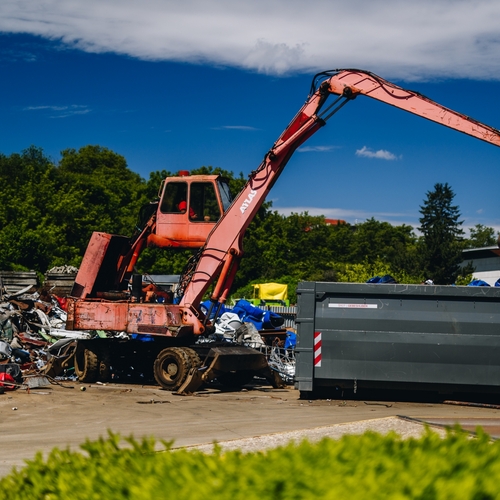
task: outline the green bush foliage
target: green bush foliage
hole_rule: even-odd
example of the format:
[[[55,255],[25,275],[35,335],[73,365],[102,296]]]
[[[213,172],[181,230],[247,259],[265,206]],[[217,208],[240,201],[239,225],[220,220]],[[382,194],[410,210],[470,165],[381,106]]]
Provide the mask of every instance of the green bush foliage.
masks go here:
[[[388,264],[379,259],[378,259],[371,263],[367,261],[360,263],[350,264],[348,263],[338,267],[339,269],[337,273],[337,281],[342,282],[355,282],[362,283],[375,276],[380,276],[391,275],[398,283],[411,284],[416,284],[421,283],[425,279],[423,274],[414,276],[410,275],[403,271],[394,271],[392,267]]]
[[[442,438],[429,430],[421,438],[403,440],[394,433],[384,436],[371,432],[359,436],[347,435],[338,440],[324,439],[318,443],[302,442],[262,452],[244,454],[239,451],[223,452],[218,448],[211,454],[190,450],[171,450],[171,443],[164,443],[164,452],[155,451],[158,444],[151,438],[140,441],[128,438],[124,447],[118,435],[110,433],[108,438],[86,443],[81,446],[84,453],[54,449],[45,460],[40,453],[21,470],[16,470],[0,481],[0,499],[47,499],[161,499],[192,500],[220,499],[271,500],[288,499],[490,499],[500,498],[500,443],[491,441],[489,437],[478,429],[477,438],[471,439],[469,435],[457,428]]]

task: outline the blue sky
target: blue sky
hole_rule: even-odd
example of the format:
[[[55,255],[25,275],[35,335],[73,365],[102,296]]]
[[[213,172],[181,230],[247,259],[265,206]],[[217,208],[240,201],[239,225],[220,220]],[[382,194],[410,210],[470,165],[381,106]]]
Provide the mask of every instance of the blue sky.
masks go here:
[[[307,98],[312,77],[316,72],[342,67],[364,68],[404,87],[421,92],[432,100],[500,129],[500,3],[494,1],[426,0],[408,2],[392,0],[339,2],[330,0],[266,0],[246,4],[225,0],[172,2],[167,0],[2,0],[0,7],[0,114],[0,152],[8,155],[36,144],[57,163],[61,150],[97,143],[126,157],[129,167],[147,179],[151,171],[191,169],[207,164],[247,175],[259,162]],[[466,228],[480,223],[500,231],[500,149],[362,96],[346,106],[295,154],[269,196],[275,209],[283,213],[302,212],[359,222],[371,217],[397,224],[406,223],[418,227],[419,207],[436,182],[451,184]]]

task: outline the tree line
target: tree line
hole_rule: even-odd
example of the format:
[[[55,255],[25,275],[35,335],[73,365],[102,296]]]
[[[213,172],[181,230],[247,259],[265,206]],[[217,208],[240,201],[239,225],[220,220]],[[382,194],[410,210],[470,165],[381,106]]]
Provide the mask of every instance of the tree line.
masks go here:
[[[451,284],[471,272],[471,268],[463,270],[459,267],[462,249],[493,245],[497,236],[492,228],[478,225],[471,229],[469,238],[465,238],[458,206],[453,204],[454,194],[449,184],[436,184],[432,191],[427,192],[420,208],[420,235],[409,225],[395,226],[372,218],[358,224],[329,225],[324,217],[300,213],[284,216],[273,210],[270,202],[264,205],[248,229],[244,239],[245,254],[233,287],[234,294],[249,297],[253,283],[273,281],[289,284],[292,291],[297,282],[305,280],[328,281],[363,281],[375,275],[391,274],[398,282],[419,283],[426,279],[433,279],[436,284]],[[157,196],[162,179],[176,173],[165,171],[153,171],[147,180],[130,170],[124,157],[104,147],[89,145],[76,150],[68,149],[61,152],[61,158],[57,163],[50,160],[41,149],[33,146],[19,153],[0,156],[0,270],[35,270],[42,274],[55,265],[79,265],[92,232],[100,231],[131,236],[136,225],[140,208]],[[138,271],[154,274],[180,274],[190,255],[190,251],[145,249],[138,263]],[[229,178],[233,195],[239,192],[247,180],[242,175],[210,167],[202,167],[190,173],[220,173]]]

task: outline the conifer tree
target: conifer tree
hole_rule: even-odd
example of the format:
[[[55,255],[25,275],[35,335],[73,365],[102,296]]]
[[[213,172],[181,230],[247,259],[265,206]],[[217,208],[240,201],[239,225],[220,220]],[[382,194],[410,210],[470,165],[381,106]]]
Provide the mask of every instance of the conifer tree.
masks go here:
[[[464,232],[461,228],[463,221],[458,221],[461,215],[458,206],[453,205],[454,193],[448,184],[436,183],[433,191],[427,192],[427,197],[420,209],[422,216],[419,220],[421,225],[419,229],[423,234],[421,250],[422,266],[428,278],[433,280],[437,284],[453,284],[459,274],[463,244],[462,236]]]

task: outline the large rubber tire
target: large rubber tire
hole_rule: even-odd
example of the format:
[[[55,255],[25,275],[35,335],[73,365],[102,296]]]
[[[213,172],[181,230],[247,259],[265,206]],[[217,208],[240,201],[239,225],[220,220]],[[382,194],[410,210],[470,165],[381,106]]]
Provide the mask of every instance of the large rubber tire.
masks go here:
[[[192,368],[197,368],[201,366],[202,362],[200,357],[196,351],[190,348],[184,348],[184,351],[187,353],[191,360],[191,364]]]
[[[109,381],[110,377],[111,367],[109,347],[107,346],[102,347],[98,353],[98,380],[101,382],[105,382]]]
[[[158,384],[164,389],[170,391],[177,391],[185,381],[193,364],[191,356],[188,353],[186,348],[173,347],[164,349],[159,353],[154,363],[154,377]]]
[[[99,360],[96,349],[92,346],[78,343],[74,358],[74,362],[75,374],[77,375],[80,382],[91,383],[97,381],[99,373]]]

